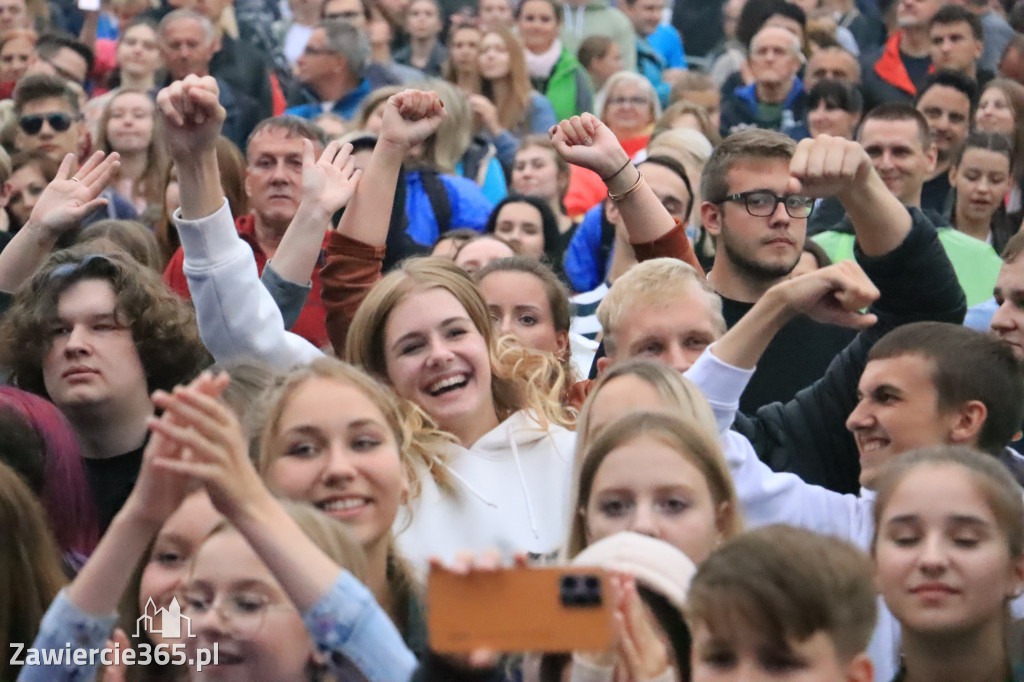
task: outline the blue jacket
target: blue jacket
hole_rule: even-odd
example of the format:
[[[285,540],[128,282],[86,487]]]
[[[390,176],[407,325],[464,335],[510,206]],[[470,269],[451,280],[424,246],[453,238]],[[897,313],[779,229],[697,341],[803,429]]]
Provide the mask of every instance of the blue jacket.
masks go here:
[[[454,175],[440,174],[439,178],[444,186],[449,200],[451,218],[449,229],[470,228],[482,233],[493,207],[484,195],[481,189],[474,181]],[[419,171],[408,171],[406,175],[406,189],[405,206],[407,221],[406,233],[415,242],[424,246],[432,246],[441,233],[431,202],[423,185]]]
[[[743,129],[756,127],[758,103],[756,96],[756,83],[739,87],[725,97],[722,102],[720,130],[723,137]],[[782,122],[779,130],[798,141],[809,136],[806,120],[807,116],[807,97],[801,80],[794,76],[794,84],[782,105]]]
[[[589,210],[573,234],[564,256],[564,269],[568,280],[575,292],[591,291],[603,282],[608,266],[607,258],[602,256],[603,222],[603,201]]]
[[[662,107],[667,107],[669,103],[669,97],[671,88],[670,84],[662,80],[662,73],[668,66],[664,58],[651,44],[646,38],[637,36],[637,71],[647,79],[653,86],[658,95]]]
[[[372,89],[369,79],[364,78],[358,87],[337,101],[330,110],[347,121],[353,118],[358,111],[362,102]],[[307,90],[307,99],[315,100],[307,103],[297,105],[286,109],[285,114],[297,116],[306,119],[315,119],[324,112],[321,102],[316,100],[312,93]]]
[[[673,26],[666,24],[660,24],[646,39],[650,44],[663,58],[668,68],[688,69],[688,65],[685,56],[683,43],[679,33]]]

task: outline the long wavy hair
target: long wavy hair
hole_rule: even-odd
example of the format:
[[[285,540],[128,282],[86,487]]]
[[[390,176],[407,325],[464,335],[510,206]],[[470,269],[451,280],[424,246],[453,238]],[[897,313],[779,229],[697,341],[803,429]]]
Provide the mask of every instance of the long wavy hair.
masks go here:
[[[525,132],[529,130],[528,114],[532,88],[527,69],[523,48],[517,38],[505,29],[492,29],[484,32],[481,38],[481,45],[488,35],[494,34],[499,36],[504,42],[509,55],[509,71],[503,78],[492,80],[481,78],[481,92],[496,105],[501,124],[506,129],[514,133],[518,131]],[[495,87],[500,83],[507,87]]]
[[[134,195],[144,198],[148,206],[158,207],[163,203],[165,185],[163,181],[170,163],[164,142],[162,117],[158,115],[154,102],[152,116],[152,131],[146,153],[147,163],[141,176],[133,184],[132,190]],[[108,154],[114,151],[110,143],[107,130],[109,125],[113,105],[120,97],[130,94],[141,95],[152,103],[149,93],[139,89],[121,88],[114,92],[107,102],[101,114],[98,125],[95,147]]]
[[[386,322],[397,305],[412,293],[439,288],[451,293],[463,307],[479,333],[483,336],[488,349],[492,376],[490,388],[498,419],[503,420],[518,410],[528,409],[536,421],[545,429],[552,423],[564,426],[571,426],[559,401],[565,378],[557,359],[553,355],[524,348],[518,345],[496,339],[486,304],[469,275],[451,261],[429,257],[409,259],[377,283],[368,294],[356,312],[348,334],[345,351],[345,359],[384,381],[389,381],[384,346]],[[553,373],[561,377],[552,383],[550,379]]]

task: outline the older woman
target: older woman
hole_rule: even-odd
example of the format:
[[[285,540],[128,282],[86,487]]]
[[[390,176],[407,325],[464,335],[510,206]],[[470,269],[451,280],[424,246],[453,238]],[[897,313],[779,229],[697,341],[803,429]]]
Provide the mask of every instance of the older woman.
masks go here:
[[[653,86],[646,78],[637,73],[622,71],[611,76],[596,97],[595,108],[599,117],[616,136],[626,151],[631,157],[646,146],[655,123],[661,114],[661,107]]]

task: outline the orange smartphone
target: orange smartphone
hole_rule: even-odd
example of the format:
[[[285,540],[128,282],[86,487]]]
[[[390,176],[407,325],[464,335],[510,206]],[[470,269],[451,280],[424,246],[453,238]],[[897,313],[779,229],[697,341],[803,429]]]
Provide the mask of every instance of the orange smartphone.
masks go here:
[[[528,651],[553,652],[580,650],[605,651],[612,645],[612,610],[604,571],[590,567],[566,567],[510,568],[459,575],[442,569],[431,570],[428,579],[428,620],[431,648],[442,653],[462,653],[481,648],[504,652]]]

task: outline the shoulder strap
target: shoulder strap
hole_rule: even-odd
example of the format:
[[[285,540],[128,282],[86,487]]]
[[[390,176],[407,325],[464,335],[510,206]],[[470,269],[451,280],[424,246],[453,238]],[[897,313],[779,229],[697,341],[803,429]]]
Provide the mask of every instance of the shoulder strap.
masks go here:
[[[443,234],[451,229],[452,214],[451,203],[445,186],[438,173],[432,170],[422,170],[420,174],[423,187],[429,200],[434,213],[438,228],[438,235]]]

